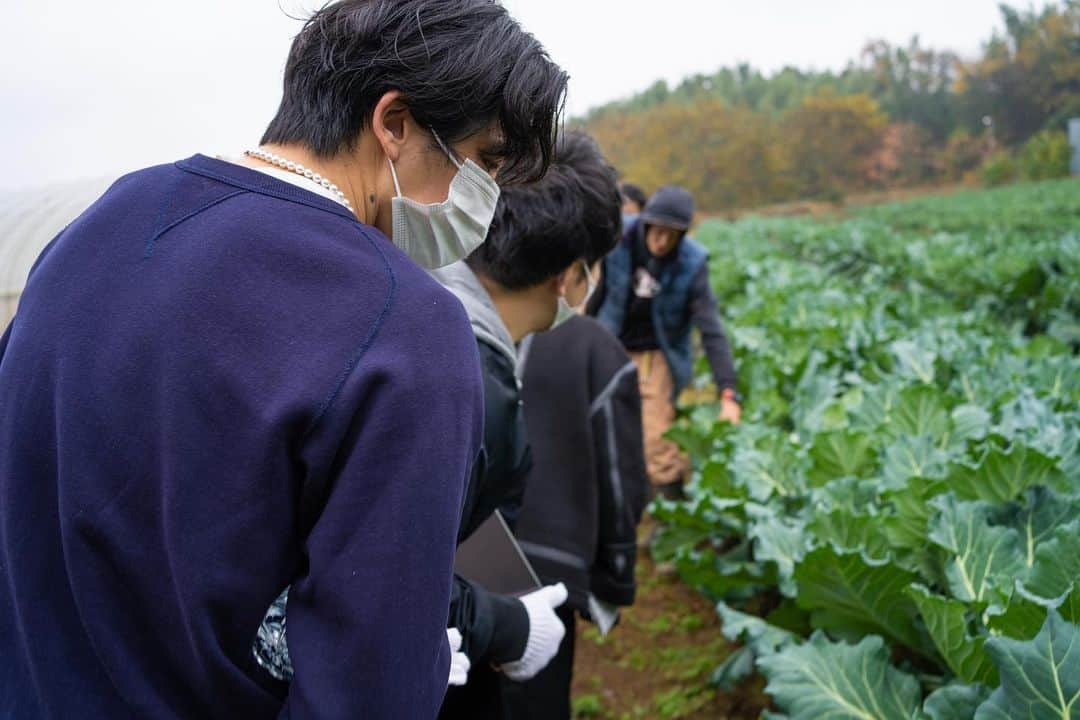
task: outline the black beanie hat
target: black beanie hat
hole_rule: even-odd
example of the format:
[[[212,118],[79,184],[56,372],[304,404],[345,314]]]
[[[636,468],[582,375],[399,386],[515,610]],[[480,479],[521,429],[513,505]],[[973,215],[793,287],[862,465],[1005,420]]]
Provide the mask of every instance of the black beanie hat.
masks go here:
[[[664,186],[659,189],[650,197],[641,214],[641,219],[645,224],[663,226],[685,231],[689,228],[692,223],[694,212],[694,203],[692,195],[684,188],[677,186]]]

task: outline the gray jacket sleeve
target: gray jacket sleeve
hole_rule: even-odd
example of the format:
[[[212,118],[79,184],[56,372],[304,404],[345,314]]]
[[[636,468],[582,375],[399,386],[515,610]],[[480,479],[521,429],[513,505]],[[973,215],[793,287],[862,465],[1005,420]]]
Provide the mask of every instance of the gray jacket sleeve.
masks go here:
[[[690,304],[691,320],[700,332],[705,353],[710,365],[718,390],[736,389],[737,377],[729,341],[719,315],[718,304],[709,281],[708,265],[706,263],[694,278],[691,290],[691,300]]]

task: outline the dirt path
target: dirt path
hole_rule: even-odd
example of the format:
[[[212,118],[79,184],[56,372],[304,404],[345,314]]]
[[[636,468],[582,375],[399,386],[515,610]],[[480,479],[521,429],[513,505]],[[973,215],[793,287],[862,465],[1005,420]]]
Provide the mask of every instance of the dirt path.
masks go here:
[[[759,679],[732,693],[719,694],[708,683],[711,672],[733,649],[720,633],[718,617],[710,603],[675,577],[658,574],[646,551],[636,567],[639,585],[636,605],[624,611],[620,623],[607,638],[601,638],[591,624],[579,622],[573,693],[576,718],[599,718],[607,720],[672,719],[698,720],[715,719],[750,720],[758,717],[768,703],[761,691],[762,683]],[[641,530],[644,538],[652,523],[646,519]]]

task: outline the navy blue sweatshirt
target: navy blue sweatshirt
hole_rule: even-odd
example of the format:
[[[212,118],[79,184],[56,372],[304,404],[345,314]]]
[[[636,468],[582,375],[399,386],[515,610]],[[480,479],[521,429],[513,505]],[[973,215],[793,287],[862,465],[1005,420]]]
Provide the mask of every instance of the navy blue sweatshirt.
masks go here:
[[[465,480],[478,453],[484,415],[476,342],[460,303],[380,234],[334,202],[259,172],[202,156],[125,176],[52,242],[31,272],[16,318],[0,340],[0,718],[434,718],[448,683],[449,652],[445,637],[454,550]],[[269,603],[290,583],[287,632],[296,676],[289,687],[276,683],[253,659],[252,642]]]

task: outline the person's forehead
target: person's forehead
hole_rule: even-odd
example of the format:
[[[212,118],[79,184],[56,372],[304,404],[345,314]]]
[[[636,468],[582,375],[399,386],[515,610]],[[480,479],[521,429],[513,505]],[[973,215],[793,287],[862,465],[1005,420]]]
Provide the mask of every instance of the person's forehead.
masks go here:
[[[657,223],[650,224],[649,228],[658,232],[667,234],[672,233],[677,234],[682,232],[683,229]]]

